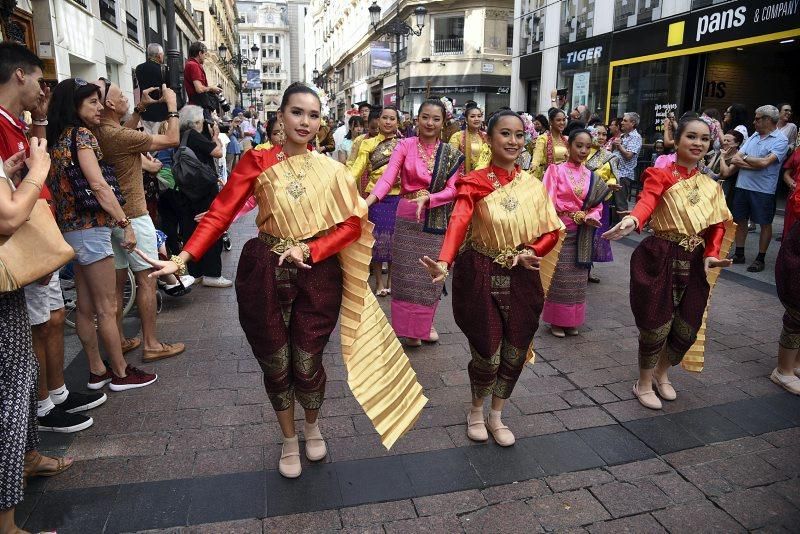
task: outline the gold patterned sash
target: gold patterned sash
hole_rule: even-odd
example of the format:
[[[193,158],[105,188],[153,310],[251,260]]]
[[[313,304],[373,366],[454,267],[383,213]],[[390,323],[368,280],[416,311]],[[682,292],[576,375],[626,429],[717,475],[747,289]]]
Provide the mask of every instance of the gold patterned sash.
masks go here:
[[[565,226],[556,213],[555,208],[541,181],[534,179],[530,173],[523,171],[510,183],[496,190],[476,203],[471,222],[470,239],[472,247],[492,251],[507,252],[533,242],[542,235],[558,229],[559,239],[557,245],[541,260],[539,273],[546,298],[566,232]],[[532,343],[526,359],[530,362],[535,356]]]
[[[367,282],[374,241],[372,230],[374,225],[367,220],[367,203],[359,196],[355,182],[346,167],[323,155],[312,153],[311,158],[296,155],[272,166],[259,176],[255,187],[259,210],[257,222],[260,231],[282,239],[305,240],[327,230],[353,216],[361,218],[361,237],[338,254],[343,274],[343,296],[340,313],[342,355],[348,374],[348,384],[355,397],[367,414],[387,449],[414,425],[427,401],[404,352]]]
[[[705,174],[699,173],[691,178],[679,181],[664,193],[650,220],[650,225],[657,234],[678,234],[686,236],[696,236],[709,227],[718,223],[724,223],[725,231],[720,254],[721,259],[727,257],[733,243],[736,227],[726,204],[724,195],[719,185]],[[696,340],[685,356],[681,364],[687,371],[701,372],[704,366],[704,353],[708,308],[707,304]],[[721,269],[711,269],[706,277],[710,286],[709,302]]]

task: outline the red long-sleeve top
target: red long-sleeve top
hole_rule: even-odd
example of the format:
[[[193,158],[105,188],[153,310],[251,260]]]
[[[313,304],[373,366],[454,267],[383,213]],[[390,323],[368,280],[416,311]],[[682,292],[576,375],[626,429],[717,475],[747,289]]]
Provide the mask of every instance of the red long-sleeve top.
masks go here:
[[[690,178],[700,171],[696,168],[690,170],[677,164],[665,168],[647,168],[641,178],[643,188],[631,215],[640,222],[637,231],[641,232],[641,227],[649,220],[664,193],[679,181],[678,177],[673,174],[673,169],[678,171],[679,175],[684,179]],[[710,225],[704,232],[705,245],[704,256],[719,258],[725,230],[723,222]]]
[[[253,193],[257,179],[271,164],[274,159],[273,151],[280,151],[280,146],[271,150],[263,151],[251,150],[245,153],[230,175],[226,185],[220,192],[186,244],[184,250],[192,255],[195,260],[201,258],[229,227],[238,212]],[[337,253],[358,239],[361,233],[361,223],[359,217],[353,216],[336,225],[335,229],[326,235],[314,239],[308,243],[311,254],[311,261],[320,262]]]
[[[510,182],[512,175],[502,168],[491,166],[489,168],[473,171],[458,180],[456,184],[456,197],[453,211],[448,226],[441,252],[438,260],[452,264],[466,236],[473,214],[476,203],[496,190],[487,174],[493,170],[500,184],[504,186]],[[544,256],[552,250],[558,242],[559,232],[556,230],[540,236],[532,243],[525,246],[532,249],[538,258]],[[520,172],[517,165],[516,172]]]

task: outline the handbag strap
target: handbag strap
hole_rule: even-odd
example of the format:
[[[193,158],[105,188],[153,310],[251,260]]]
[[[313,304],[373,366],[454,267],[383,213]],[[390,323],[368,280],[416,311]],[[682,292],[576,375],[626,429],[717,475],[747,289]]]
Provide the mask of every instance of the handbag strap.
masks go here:
[[[190,134],[190,129],[186,129],[182,135],[181,140],[180,147],[187,147],[188,138]]]

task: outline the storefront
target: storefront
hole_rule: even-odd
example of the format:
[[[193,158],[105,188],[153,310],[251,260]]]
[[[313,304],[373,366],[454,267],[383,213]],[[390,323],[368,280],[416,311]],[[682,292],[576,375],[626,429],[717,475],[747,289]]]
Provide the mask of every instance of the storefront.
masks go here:
[[[690,12],[684,15],[614,33],[607,82],[606,121],[629,111],[637,111],[641,117],[640,130],[647,141],[651,142],[660,134],[661,124],[668,111],[674,111],[678,116],[687,110],[700,110],[713,106],[721,111],[732,103],[743,103],[751,113],[760,105],[785,101],[796,102],[800,94],[795,74],[800,41],[800,1],[741,0]]]
[[[606,96],[611,39],[611,34],[606,34],[601,36],[582,40],[559,46],[558,74],[558,88],[567,88],[568,92],[569,108],[573,109],[580,105],[586,105],[591,112],[603,116],[606,102]]]
[[[520,58],[520,79],[523,83],[525,87],[525,111],[529,113],[535,114],[538,107],[539,94],[541,82],[542,56],[541,51],[536,53],[525,55]]]

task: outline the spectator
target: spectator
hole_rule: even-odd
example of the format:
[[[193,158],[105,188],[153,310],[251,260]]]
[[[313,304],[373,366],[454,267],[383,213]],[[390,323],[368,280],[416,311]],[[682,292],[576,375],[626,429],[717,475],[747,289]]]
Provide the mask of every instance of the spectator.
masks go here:
[[[147,60],[136,67],[135,74],[140,91],[155,88],[151,95],[156,101],[162,97],[158,93],[162,85],[168,84],[168,78],[164,61],[164,52],[162,46],[156,43],[152,43],[147,46]],[[167,104],[163,102],[158,102],[149,106],[146,111],[142,113],[140,122],[145,132],[153,135],[157,134],[161,123],[167,119]]]
[[[794,123],[790,122],[793,114],[791,104],[783,103],[778,108],[780,113],[779,120],[776,127],[787,137],[788,145],[791,151],[796,146],[798,130],[796,125]]]
[[[326,154],[333,154],[336,146],[333,137],[333,131],[330,126],[331,122],[330,118],[324,117],[322,121],[319,131],[315,139],[316,141],[316,148],[319,153]]]
[[[533,124],[534,128],[539,135],[544,133],[549,130],[549,122],[547,118],[544,114],[539,114],[534,117]]]
[[[721,125],[722,119],[718,109],[714,108],[708,108],[703,111],[700,118],[708,124],[711,130],[712,140],[711,150],[719,151],[722,143],[723,130]]]
[[[604,148],[610,151],[614,149],[613,141],[622,135],[621,128],[622,117],[615,117],[609,124],[609,137]]]
[[[621,189],[614,192],[615,205],[618,212],[628,212],[628,199],[630,195],[632,182],[636,179],[635,172],[639,155],[642,145],[642,138],[637,129],[640,119],[639,115],[634,112],[628,112],[623,115],[620,125],[621,136],[616,138],[612,139],[613,152],[618,155],[618,168],[617,177],[620,181]]]
[[[723,120],[723,129],[725,134],[732,129],[738,130],[742,135],[744,139],[748,139],[749,135],[746,124],[747,124],[747,109],[741,104],[733,103],[726,109]]]
[[[229,132],[228,133],[230,140],[230,142],[227,147],[226,163],[228,175],[232,170],[232,169],[238,161],[241,156],[242,150],[241,142],[242,138],[241,124],[242,118],[237,117],[232,120]]]
[[[154,89],[143,90],[141,101],[123,126],[119,125],[123,118],[129,115],[130,107],[129,102],[119,86],[101,78],[97,85],[102,88],[104,107],[100,123],[92,128],[107,163],[114,167],[125,202],[123,209],[133,231],[138,248],[157,257],[157,241],[155,227],[147,209],[144,187],[142,160],[143,153],[177,146],[179,142],[175,92],[163,85],[161,89],[161,101],[167,104],[168,111],[166,135],[152,135],[132,129],[138,124],[141,114],[156,102],[150,96]],[[112,231],[112,241],[115,267],[117,271],[117,289],[118,323],[123,352],[133,350],[143,343],[143,362],[150,362],[175,356],[183,352],[185,348],[183,343],[170,344],[159,342],[156,333],[156,279],[148,277],[151,267],[126,245],[129,241],[120,227]],[[133,270],[137,285],[136,302],[142,326],[142,340],[136,338],[128,339],[124,338],[121,319],[122,299],[126,272],[129,267]]]
[[[103,94],[98,86],[77,78],[62,81],[54,89],[48,112],[47,134],[52,160],[48,184],[52,190],[57,222],[66,240],[75,251],[74,269],[78,303],[76,329],[89,363],[89,389],[98,390],[108,383],[112,392],[147,386],[156,381],[157,375],[144,372],[128,364],[123,354],[121,333],[117,325],[117,300],[111,236],[113,226],[120,230],[122,246],[132,251],[137,244],[137,237],[130,221],[120,206],[116,196],[105,180],[99,162],[105,158],[95,136],[89,128],[100,126]],[[102,209],[98,211],[80,211],[76,205],[76,193],[65,171],[73,165],[73,149],[77,154],[77,162],[82,173],[89,183]],[[110,360],[110,369],[106,367],[99,350],[98,336]],[[136,154],[136,161],[140,161],[140,155]]]
[[[194,106],[185,106],[180,113],[181,142],[194,151],[197,158],[200,162],[214,169],[214,158],[220,157],[222,150],[216,125],[210,133],[210,138],[203,133],[205,124],[201,108]],[[202,277],[202,285],[207,287],[224,288],[231,287],[234,282],[222,276],[222,265],[221,256],[223,244],[220,238],[200,260],[189,264],[189,273],[196,278]],[[191,236],[199,221],[211,205],[218,192],[217,188],[211,188],[208,193],[197,200],[189,201],[189,210],[181,224],[182,233],[185,239]]]
[[[184,85],[188,98],[190,104],[197,105],[204,109],[208,118],[217,105],[216,94],[222,93],[222,89],[218,87],[212,87],[208,85],[207,77],[203,65],[207,52],[206,46],[201,42],[194,42],[189,47],[188,53],[189,57],[184,66]]]
[[[737,130],[734,129],[723,135],[721,150],[715,153],[711,158],[708,164],[709,169],[719,176],[719,182],[725,193],[727,206],[731,209],[733,205],[733,200],[738,173],[738,168],[731,164],[732,157],[737,154],[744,141],[742,134]]]
[[[348,131],[344,139],[340,145],[336,153],[338,161],[344,164],[346,163],[351,154],[353,144],[353,140],[363,133],[364,127],[364,123],[360,115],[358,115],[350,118],[348,125]]]
[[[733,259],[734,264],[745,264],[744,249],[748,231],[748,220],[760,225],[759,252],[755,260],[748,268],[748,272],[762,272],[765,267],[764,259],[772,236],[772,223],[776,209],[775,195],[781,166],[788,150],[788,141],[785,135],[777,129],[779,110],[769,104],[756,109],[754,121],[755,133],[749,137],[740,150],[731,160],[731,164],[739,169],[733,205],[733,216],[737,224],[736,235],[736,247]]]
[[[34,352],[39,363],[38,404],[37,414],[40,418],[39,423],[43,430],[77,431],[92,425],[92,419],[81,414],[66,413],[66,409],[81,411],[98,406],[105,401],[105,394],[84,395],[67,390],[64,379],[64,324],[65,312],[58,273],[53,273],[48,285],[32,284],[25,288],[25,298],[30,321]],[[30,111],[34,119],[33,133],[40,139],[44,139],[50,90],[42,87],[42,64],[38,57],[21,45],[8,42],[0,44],[0,134],[0,158],[10,162],[15,156],[23,157],[28,154],[28,127],[18,119],[25,111]],[[51,197],[49,189],[45,185],[40,198],[50,201]],[[22,177],[8,176],[18,182]]]
[[[0,533],[23,532],[15,526],[15,507],[24,499],[24,477],[29,476],[49,476],[61,473],[73,465],[73,458],[54,458],[43,456],[36,450],[39,444],[36,416],[37,361],[34,357],[23,290],[0,293],[0,349],[0,390],[2,397],[0,404],[0,420],[2,424],[2,439],[0,449]],[[5,162],[0,157],[0,235],[11,236],[24,224],[33,209],[45,182],[50,164],[45,141],[31,138],[30,158],[25,160],[22,150]],[[0,87],[5,90],[14,76],[31,95],[42,74],[40,61],[30,52],[4,46],[0,44]],[[14,175],[22,170],[23,165],[27,165],[28,173],[17,189],[7,175]],[[11,70],[7,67],[14,64],[22,65]]]

